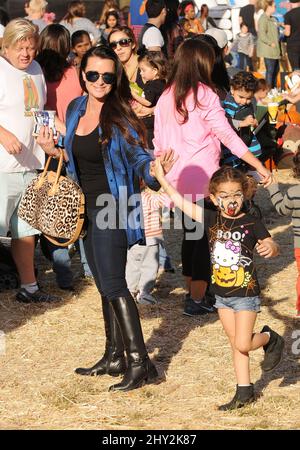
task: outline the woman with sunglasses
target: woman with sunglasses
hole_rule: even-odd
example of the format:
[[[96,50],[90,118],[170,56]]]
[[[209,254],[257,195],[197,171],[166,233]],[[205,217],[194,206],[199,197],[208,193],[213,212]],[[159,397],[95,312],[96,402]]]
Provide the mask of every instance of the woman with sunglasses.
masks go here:
[[[78,368],[75,372],[81,375],[100,375],[107,374],[115,376],[125,373],[121,382],[110,387],[110,390],[128,391],[139,387],[145,383],[155,379],[158,375],[155,367],[150,360],[145,346],[137,307],[127,287],[125,276],[127,248],[138,242],[145,242],[144,233],[138,220],[142,211],[128,206],[134,195],[139,194],[138,176],[142,178],[151,189],[158,190],[161,186],[150,174],[151,158],[141,145],[145,140],[142,126],[130,107],[131,93],[128,81],[120,61],[112,50],[106,46],[92,47],[84,56],[81,63],[80,80],[83,89],[88,95],[73,100],[67,110],[65,145],[68,157],[67,168],[68,174],[79,182],[85,195],[86,200],[88,223],[87,234],[84,242],[87,259],[102,299],[102,305],[106,337],[106,346],[104,355],[92,368]],[[51,133],[43,127],[38,140],[45,152],[57,156],[59,152],[54,146]],[[165,152],[164,163],[168,170],[172,165],[173,152]]]
[[[129,27],[125,26],[118,26],[108,35],[108,44],[116,54],[120,60],[124,68],[132,89],[137,90],[144,89],[144,84],[141,75],[138,63],[137,46],[135,35]],[[155,108],[143,106],[136,114],[140,118],[148,116],[153,114]]]
[[[119,26],[114,28],[111,32],[108,37],[108,43],[110,47],[116,54],[120,60],[125,70],[126,74],[128,78],[130,83],[136,83],[142,88],[144,87],[138,66],[137,45],[134,33],[129,27],[125,26]]]

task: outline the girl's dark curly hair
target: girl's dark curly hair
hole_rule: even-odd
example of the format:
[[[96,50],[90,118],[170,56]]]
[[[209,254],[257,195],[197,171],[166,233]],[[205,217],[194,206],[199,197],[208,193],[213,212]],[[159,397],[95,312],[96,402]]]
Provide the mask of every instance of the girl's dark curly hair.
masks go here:
[[[253,179],[237,169],[224,165],[214,173],[210,181],[209,186],[209,193],[215,195],[218,191],[219,187],[221,183],[230,182],[235,182],[240,184],[243,194],[245,199],[251,199],[256,191],[257,186]]]

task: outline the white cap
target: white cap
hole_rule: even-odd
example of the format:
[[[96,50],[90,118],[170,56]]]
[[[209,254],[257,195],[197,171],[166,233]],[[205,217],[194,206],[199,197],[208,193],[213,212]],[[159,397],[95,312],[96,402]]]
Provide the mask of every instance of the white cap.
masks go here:
[[[228,40],[226,32],[224,30],[216,28],[210,28],[204,32],[206,33],[204,34],[212,36],[216,40],[219,47],[219,48],[223,49],[228,44]]]

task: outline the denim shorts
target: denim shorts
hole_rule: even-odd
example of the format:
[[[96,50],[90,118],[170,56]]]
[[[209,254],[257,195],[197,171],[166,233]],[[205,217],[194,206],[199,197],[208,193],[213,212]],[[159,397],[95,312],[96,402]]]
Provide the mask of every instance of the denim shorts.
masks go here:
[[[260,309],[261,301],[259,296],[249,297],[221,297],[215,294],[216,301],[214,307],[218,309],[231,309],[236,312],[243,311],[253,311],[259,313]]]

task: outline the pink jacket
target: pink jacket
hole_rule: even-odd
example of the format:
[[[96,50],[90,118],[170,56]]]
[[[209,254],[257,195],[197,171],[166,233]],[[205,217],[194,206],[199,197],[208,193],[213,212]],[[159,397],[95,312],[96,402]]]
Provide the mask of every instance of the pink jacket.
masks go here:
[[[181,124],[182,118],[176,111],[173,92],[173,88],[169,89],[162,94],[155,109],[154,140],[154,156],[159,156],[162,151],[172,148],[180,157],[167,175],[168,180],[182,195],[189,194],[192,201],[208,196],[208,186],[211,175],[219,168],[220,152],[220,141],[240,158],[248,151],[247,147],[232,128],[226,117],[218,96],[206,85],[199,83],[198,100],[201,106],[194,109],[194,100],[192,92],[187,96],[186,105],[189,112],[189,119],[185,124]]]

